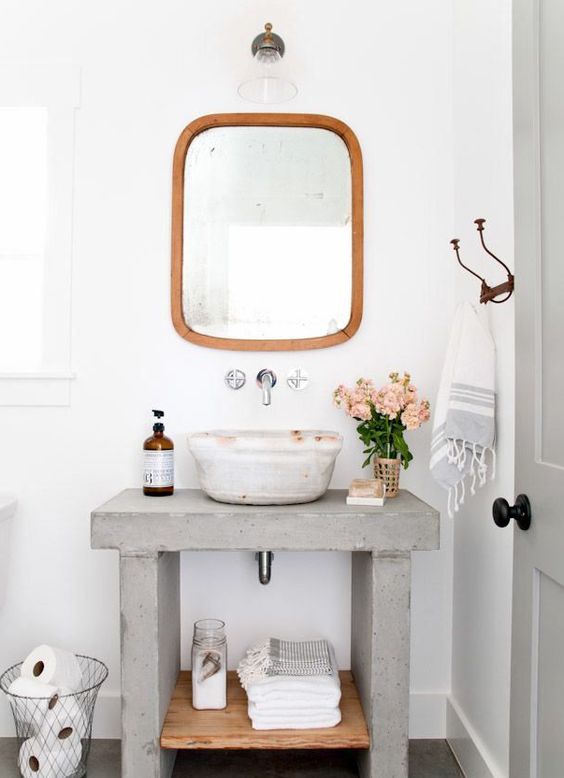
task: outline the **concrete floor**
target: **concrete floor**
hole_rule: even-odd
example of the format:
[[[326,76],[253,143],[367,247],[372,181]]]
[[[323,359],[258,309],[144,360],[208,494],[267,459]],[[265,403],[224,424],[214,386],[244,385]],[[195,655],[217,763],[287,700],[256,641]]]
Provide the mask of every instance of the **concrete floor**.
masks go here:
[[[353,757],[349,752],[285,751],[264,751],[232,752],[197,751],[179,753],[173,778],[352,778],[358,775],[354,763]],[[416,740],[410,742],[410,765],[409,778],[461,778],[462,775],[446,742],[442,740]],[[89,763],[88,778],[119,778],[119,740],[98,740],[93,742]],[[5,778],[20,778],[16,764],[17,746],[15,739],[0,739],[0,777]]]

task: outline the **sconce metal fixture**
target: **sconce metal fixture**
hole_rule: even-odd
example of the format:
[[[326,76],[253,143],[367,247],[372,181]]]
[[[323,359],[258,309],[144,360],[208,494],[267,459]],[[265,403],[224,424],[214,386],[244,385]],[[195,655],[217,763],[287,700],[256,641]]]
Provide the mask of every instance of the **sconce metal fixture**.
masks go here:
[[[272,23],[265,23],[265,30],[256,36],[252,42],[251,49],[253,57],[253,69],[238,87],[238,93],[242,98],[252,102],[265,104],[286,102],[296,96],[298,90],[294,82],[284,75],[282,62],[285,52],[285,44],[282,38],[272,31]]]
[[[283,39],[277,34],[272,32],[273,26],[271,23],[265,23],[265,31],[258,34],[253,41],[251,48],[253,56],[259,55],[262,59],[276,59],[278,55],[280,58],[284,56],[285,50],[285,45]]]
[[[514,276],[510,271],[507,265],[488,249],[485,243],[483,235],[484,229],[485,219],[480,218],[473,221],[477,226],[482,246],[485,251],[489,255],[505,269],[507,273],[507,281],[491,288],[487,283],[485,279],[462,262],[459,249],[460,239],[453,239],[450,241],[456,254],[458,262],[462,267],[481,281],[481,286],[480,303],[485,303],[492,302],[497,304],[505,302],[512,296],[514,289]],[[502,299],[494,299],[502,294],[507,295]]]

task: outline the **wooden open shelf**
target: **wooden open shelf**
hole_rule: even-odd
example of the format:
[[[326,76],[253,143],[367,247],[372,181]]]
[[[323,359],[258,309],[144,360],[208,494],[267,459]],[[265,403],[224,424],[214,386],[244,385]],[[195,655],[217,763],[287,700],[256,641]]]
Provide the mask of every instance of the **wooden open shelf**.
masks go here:
[[[247,713],[247,696],[234,672],[228,673],[228,707],[219,711],[198,711],[192,708],[191,672],[181,672],[165,720],[160,741],[162,749],[366,749],[370,747],[370,740],[358,693],[350,672],[340,672],[342,691],[341,705],[342,721],[336,727],[321,729],[299,730],[278,730],[262,731],[253,729]]]

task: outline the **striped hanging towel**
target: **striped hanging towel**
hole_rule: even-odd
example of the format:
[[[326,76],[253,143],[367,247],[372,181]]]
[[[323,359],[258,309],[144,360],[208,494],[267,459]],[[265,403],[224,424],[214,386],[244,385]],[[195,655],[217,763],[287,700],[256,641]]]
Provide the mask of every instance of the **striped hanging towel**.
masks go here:
[[[270,638],[262,643],[248,650],[245,657],[240,663],[237,671],[243,688],[247,689],[250,684],[268,677],[287,676],[333,676],[333,666],[330,646],[326,640],[316,640],[296,642],[282,640],[274,638]]]
[[[431,448],[430,469],[435,480],[448,491],[448,513],[451,518],[464,502],[465,494],[465,479],[469,477],[471,494],[475,493],[477,485],[482,486],[485,482],[490,467],[491,479],[495,478],[495,346],[490,333],[473,306],[466,301],[457,308],[444,364],[434,412],[434,422]]]

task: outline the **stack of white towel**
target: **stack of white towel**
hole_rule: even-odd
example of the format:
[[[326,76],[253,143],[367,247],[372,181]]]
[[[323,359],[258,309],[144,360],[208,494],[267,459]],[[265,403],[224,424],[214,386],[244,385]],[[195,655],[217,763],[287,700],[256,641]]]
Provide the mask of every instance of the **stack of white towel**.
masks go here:
[[[18,763],[21,775],[25,778],[62,778],[73,775],[79,767],[82,759],[82,740],[88,734],[88,717],[74,695],[83,685],[82,671],[78,659],[73,653],[53,647],[42,645],[32,651],[22,664],[20,676],[14,679],[7,690],[18,724],[18,734],[28,735],[20,748]]]
[[[248,696],[248,712],[253,728],[258,730],[323,728],[336,726],[342,720],[339,705],[341,697],[341,688],[332,646],[325,640],[293,642],[272,638],[248,651],[238,668],[240,681]]]

